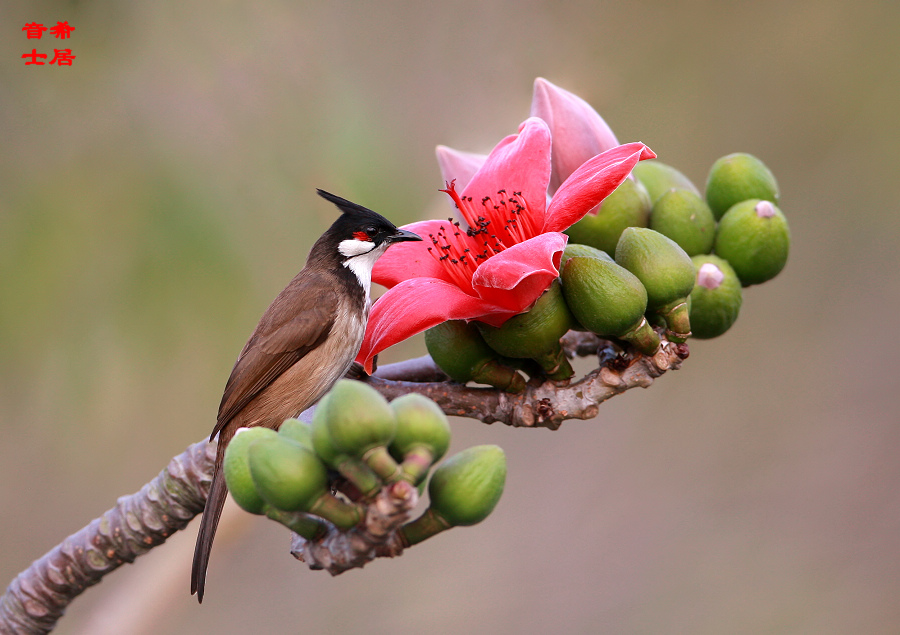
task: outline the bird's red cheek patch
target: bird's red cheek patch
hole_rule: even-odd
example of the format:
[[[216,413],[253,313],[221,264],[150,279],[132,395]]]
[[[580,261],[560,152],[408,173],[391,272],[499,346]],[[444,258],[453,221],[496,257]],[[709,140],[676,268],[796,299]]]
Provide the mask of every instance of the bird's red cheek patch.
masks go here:
[[[353,233],[353,235],[356,240],[364,241],[368,241],[369,239],[368,235],[364,232],[362,231],[358,231]]]

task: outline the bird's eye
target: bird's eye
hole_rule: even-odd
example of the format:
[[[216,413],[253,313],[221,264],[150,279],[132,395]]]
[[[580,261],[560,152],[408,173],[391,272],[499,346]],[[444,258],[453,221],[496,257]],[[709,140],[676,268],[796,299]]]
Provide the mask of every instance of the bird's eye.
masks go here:
[[[376,228],[374,226],[370,226],[365,229],[367,236],[371,238],[376,236],[378,232]]]

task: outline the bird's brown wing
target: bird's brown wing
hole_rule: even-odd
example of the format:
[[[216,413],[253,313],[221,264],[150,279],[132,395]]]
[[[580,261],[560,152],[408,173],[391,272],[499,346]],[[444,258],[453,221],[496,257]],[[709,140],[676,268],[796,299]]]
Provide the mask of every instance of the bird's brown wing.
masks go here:
[[[328,335],[333,325],[339,299],[333,284],[323,284],[322,280],[304,280],[298,276],[268,309],[236,362],[225,388],[216,425],[210,438],[216,434],[255,397],[284,372],[322,342]]]

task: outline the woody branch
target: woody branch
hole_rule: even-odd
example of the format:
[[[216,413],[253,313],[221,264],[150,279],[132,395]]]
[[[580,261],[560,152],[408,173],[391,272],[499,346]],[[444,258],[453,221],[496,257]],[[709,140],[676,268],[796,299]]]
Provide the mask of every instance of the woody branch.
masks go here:
[[[166,469],[137,493],[120,498],[117,505],[52,549],[15,578],[0,599],[0,634],[30,635],[50,632],[72,600],[113,570],[161,544],[203,510],[213,470],[216,445],[205,440],[194,444],[172,459]],[[382,366],[367,381],[388,399],[414,391],[435,401],[447,415],[466,417],[487,423],[500,422],[515,426],[558,428],[565,419],[589,419],[597,415],[600,402],[634,387],[646,387],[666,371],[679,368],[688,355],[687,345],[664,342],[657,354],[651,357],[619,353],[613,344],[588,333],[570,332],[562,341],[568,356],[598,355],[599,366],[577,382],[561,385],[548,381],[531,381],[523,394],[511,395],[492,388],[471,387],[450,382],[428,356]],[[334,574],[361,566],[376,557],[399,555],[403,550],[393,531],[408,520],[408,506],[402,503],[386,511],[384,495],[374,502],[370,515],[379,521],[353,530],[352,537],[334,527],[314,545],[304,545],[295,538],[295,550],[302,551],[310,568],[326,568]]]

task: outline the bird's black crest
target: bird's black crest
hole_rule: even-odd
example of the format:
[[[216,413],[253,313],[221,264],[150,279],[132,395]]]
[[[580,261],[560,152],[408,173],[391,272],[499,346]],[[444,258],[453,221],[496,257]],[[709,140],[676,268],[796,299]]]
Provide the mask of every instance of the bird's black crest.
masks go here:
[[[379,218],[383,218],[380,214],[368,208],[323,190],[317,188],[317,192],[320,196],[333,203],[344,213],[359,213],[367,215],[373,215]]]

